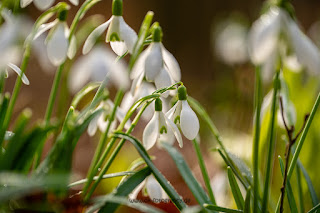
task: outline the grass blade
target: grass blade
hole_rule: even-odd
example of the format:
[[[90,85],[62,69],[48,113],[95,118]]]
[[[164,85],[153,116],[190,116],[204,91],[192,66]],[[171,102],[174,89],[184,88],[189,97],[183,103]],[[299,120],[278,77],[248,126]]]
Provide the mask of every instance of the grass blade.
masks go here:
[[[251,192],[251,187],[249,187],[246,193],[245,203],[244,206],[244,211],[242,212],[246,213],[250,213],[251,212],[250,207]]]
[[[210,200],[207,195],[203,189],[199,184],[199,183],[193,175],[190,169],[182,156],[175,148],[170,145],[166,143],[162,143],[162,145],[169,154],[174,161],[179,171],[185,182],[200,205],[201,206],[202,206],[206,203],[212,204]]]
[[[180,195],[179,195],[168,181],[161,173],[152,162],[149,155],[142,145],[140,141],[133,137],[121,132],[116,132],[113,137],[121,138],[130,141],[135,147],[139,153],[142,158],[143,158],[157,180],[172,201],[180,211],[185,208],[187,207]]]
[[[320,203],[318,204],[310,210],[309,209],[308,213],[313,213],[318,211],[316,210],[320,210]]]
[[[228,167],[227,170],[229,182],[233,196],[235,200],[236,204],[239,210],[240,209],[244,209],[244,200],[241,193],[240,189],[236,180],[234,176],[230,167]]]
[[[234,213],[240,213],[244,212],[242,210],[238,210],[226,208],[214,205],[208,204],[204,204],[204,206],[203,204],[204,208],[211,210],[213,210],[219,212]]]
[[[298,191],[299,193],[298,194],[299,198],[300,212],[305,212],[304,204],[304,200],[303,196],[304,198],[303,192],[302,185],[301,170],[299,166],[296,166],[297,179]]]
[[[137,172],[119,185],[118,187],[112,195],[112,196],[123,197],[127,197],[145,178],[151,174],[151,170],[147,167]],[[118,203],[108,202],[107,203],[103,205],[103,206],[99,211],[98,213],[111,213],[115,211],[119,205]]]

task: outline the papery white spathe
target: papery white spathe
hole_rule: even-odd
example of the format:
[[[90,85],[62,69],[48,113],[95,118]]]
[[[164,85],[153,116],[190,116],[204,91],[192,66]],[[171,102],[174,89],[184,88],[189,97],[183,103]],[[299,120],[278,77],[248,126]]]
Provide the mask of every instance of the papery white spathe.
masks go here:
[[[21,8],[25,8],[26,7],[33,2],[34,2],[34,5],[40,10],[45,10],[52,6],[55,1],[56,0],[20,0],[20,4]],[[70,0],[71,3],[76,6],[79,4],[79,0]]]
[[[143,134],[143,143],[144,147],[148,150],[153,147],[157,140],[160,144],[162,142],[166,143],[173,144],[175,138],[176,138],[178,142],[180,147],[182,147],[183,143],[181,135],[178,128],[177,127],[162,111],[155,111],[154,115],[145,128]]]
[[[121,56],[128,51],[130,53],[132,53],[135,44],[137,40],[137,35],[135,31],[127,25],[122,16],[117,16],[113,15],[110,19],[96,28],[92,32],[88,37],[83,47],[83,54],[87,54],[91,50],[99,36],[108,29],[106,37],[106,43],[110,42],[111,47],[115,53],[119,56]]]
[[[107,126],[110,121],[106,117],[111,114],[114,107],[114,103],[109,99],[97,106],[97,109],[104,108],[105,110],[104,112],[97,116],[89,123],[87,133],[91,136],[93,136],[96,132],[98,128],[102,132],[106,131]],[[110,127],[110,131],[115,129],[118,121],[120,122],[124,119],[125,115],[125,112],[121,107],[117,107],[116,115],[115,119],[116,118],[113,122]],[[129,129],[131,124],[131,120],[128,120],[125,125],[124,127],[125,129]]]
[[[147,194],[154,203],[160,203],[162,199],[163,200],[168,198],[168,196],[156,179],[155,179],[153,175],[150,175],[133,190],[131,194],[129,194],[129,199],[133,200],[136,199],[140,191],[146,192]]]
[[[157,89],[167,87],[181,80],[181,71],[179,65],[177,61],[171,53],[167,50],[165,48],[161,42],[152,42],[147,49],[142,52],[136,62],[134,66],[130,75],[131,79],[133,79],[131,90],[133,94],[138,89],[142,82],[144,75],[148,81],[156,82],[155,83]],[[168,96],[169,92],[165,92],[164,96]]]
[[[72,38],[70,44],[69,43],[69,35],[70,31],[65,21],[61,21],[57,19],[53,21],[45,24],[42,24],[35,35],[34,39],[36,39],[45,32],[49,30],[50,30],[49,34],[46,40],[47,52],[49,59],[53,65],[58,66],[63,63],[66,59],[67,57],[71,59],[75,56],[76,50],[76,40],[74,35]]]
[[[129,87],[130,83],[129,76],[127,71],[126,66],[122,60],[116,61],[116,55],[106,48],[107,47],[99,46],[92,50],[88,55],[82,56],[77,60],[71,69],[69,79],[68,85],[70,90],[74,93],[81,89],[84,84],[90,80],[95,81],[101,81],[108,75],[112,83],[119,88],[126,89]]]
[[[192,140],[196,138],[199,132],[200,126],[198,118],[194,111],[192,110],[187,101],[188,100],[178,100],[177,102],[166,114],[174,123],[179,124],[182,132],[187,139]]]
[[[288,40],[288,42],[284,42],[288,46],[292,47],[294,49],[294,53],[297,57],[298,61],[309,71],[314,74],[319,73],[320,67],[320,54],[319,50],[312,42],[300,29],[294,20],[289,16],[287,12],[280,8],[276,7],[271,7],[267,13],[263,15],[253,24],[249,37],[249,51],[252,62],[258,65],[266,63],[274,54],[279,55],[282,53],[279,49],[281,46],[279,42],[281,41],[280,36],[281,32]]]

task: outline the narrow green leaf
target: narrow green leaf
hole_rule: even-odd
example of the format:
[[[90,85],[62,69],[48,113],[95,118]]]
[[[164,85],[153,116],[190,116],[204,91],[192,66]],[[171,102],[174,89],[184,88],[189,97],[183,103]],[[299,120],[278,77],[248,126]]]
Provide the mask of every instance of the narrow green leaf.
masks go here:
[[[2,98],[1,102],[0,115],[0,141],[1,139],[0,143],[0,147],[2,147],[3,139],[5,137],[6,131],[5,127],[3,125],[7,111],[10,99],[10,97],[9,93],[6,93]],[[1,157],[1,153],[0,155]]]
[[[183,201],[182,197],[177,193],[173,187],[152,162],[147,152],[142,145],[140,141],[133,137],[124,133],[120,132],[116,132],[113,137],[121,138],[130,141],[135,147],[139,153],[142,158],[143,158],[157,180],[169,197],[179,210],[181,210],[187,207],[187,206]]]
[[[298,213],[298,211],[296,203],[294,198],[293,191],[291,186],[290,181],[287,180],[286,188],[286,192],[290,208],[290,209],[292,213]],[[281,156],[278,156],[279,161],[281,170],[282,176],[284,176],[284,173],[285,167],[282,159]]]
[[[229,182],[233,196],[235,200],[236,204],[239,210],[244,208],[244,200],[241,193],[240,189],[236,180],[230,167],[228,166],[227,170]]]
[[[304,203],[304,197],[303,192],[302,185],[301,170],[298,165],[296,166],[297,180],[298,190],[299,194],[298,192],[299,202],[300,208],[300,212],[305,212]]]
[[[318,211],[316,210],[320,210],[320,203],[318,204],[312,208],[312,209],[307,212],[309,213],[313,213]]]
[[[200,205],[202,206],[206,203],[212,204],[210,200],[207,195],[194,176],[191,171],[184,159],[182,155],[173,147],[170,145],[166,143],[162,143],[162,145],[169,154],[174,161],[182,177],[192,193]]]
[[[133,208],[141,212],[150,213],[164,213],[163,211],[152,206],[147,204],[142,203],[138,203],[130,202],[127,198],[109,195],[105,196],[102,196],[95,199],[95,204],[86,211],[86,213],[93,213],[97,211],[105,202],[109,202],[116,203],[120,205],[125,205],[129,207]]]
[[[89,83],[78,92],[73,99],[72,103],[71,104],[75,109],[79,103],[82,99],[84,97],[91,92],[99,87],[101,85],[98,83]]]
[[[204,206],[203,204],[204,208],[211,210],[217,211],[219,212],[234,213],[241,213],[244,211],[242,210],[238,210],[226,208],[214,205],[208,204],[204,204]]]
[[[112,196],[123,197],[127,197],[145,178],[151,174],[151,170],[147,167],[137,172],[133,175],[125,180],[122,184],[118,186],[116,190],[112,194]],[[109,202],[108,202],[103,205],[103,206],[99,211],[99,213],[111,213],[115,211],[119,205],[120,204]]]
[[[244,213],[250,213],[251,211],[250,206],[251,192],[251,187],[249,187],[246,193],[246,195],[244,207]]]
[[[319,202],[318,196],[317,196],[315,188],[314,188],[310,177],[308,173],[301,162],[298,159],[298,166],[301,170],[307,183],[308,189],[312,200],[313,206],[316,206]]]

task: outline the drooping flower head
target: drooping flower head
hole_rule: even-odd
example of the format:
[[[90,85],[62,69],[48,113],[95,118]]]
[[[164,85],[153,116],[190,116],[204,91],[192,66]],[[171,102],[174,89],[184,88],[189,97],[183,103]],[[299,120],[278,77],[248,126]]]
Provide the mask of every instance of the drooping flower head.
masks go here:
[[[177,127],[162,111],[162,101],[158,97],[155,102],[155,112],[152,118],[145,128],[145,129],[143,133],[143,144],[144,146],[147,150],[153,147],[156,142],[162,142],[172,144],[176,138],[181,148],[183,146],[183,142],[181,136],[181,135]]]
[[[27,7],[27,6],[33,2],[34,2],[34,5],[40,10],[45,10],[52,6],[55,1],[56,0],[21,0],[20,3],[21,8]],[[79,4],[79,0],[70,0],[71,3],[76,6]]]
[[[135,31],[127,25],[122,16],[123,11],[122,9],[123,5],[122,0],[113,0],[112,9],[112,17],[106,22],[97,27],[88,37],[83,47],[83,54],[87,54],[92,48],[96,42],[97,38],[101,36],[103,32],[107,30],[106,41],[108,43],[110,42],[111,47],[115,53],[119,56],[121,56],[127,52],[132,53],[135,44],[137,40],[137,35]]]
[[[180,68],[178,63],[172,54],[167,50],[165,48],[162,43],[162,31],[160,26],[156,24],[153,31],[152,41],[148,48],[143,51],[140,55],[135,64],[133,68],[130,76],[133,81],[131,90],[133,94],[134,94],[141,84],[145,76],[147,81],[150,81],[155,83],[157,89],[169,86],[181,80],[181,73]],[[163,95],[167,96],[168,92]]]
[[[199,130],[200,127],[198,118],[194,111],[191,108],[188,103],[187,98],[187,91],[185,86],[181,85],[178,89],[178,96],[179,100],[177,102],[166,114],[173,122],[179,126],[182,132],[187,139],[192,140],[196,138],[198,134]]]
[[[257,65],[266,66],[273,70],[280,56],[285,59],[287,53],[292,52],[297,58],[299,63],[304,66],[307,70],[313,74],[319,73],[320,67],[320,53],[317,47],[313,43],[301,30],[293,19],[285,9],[279,6],[271,6],[267,12],[261,16],[258,20],[254,22],[249,35],[249,52],[252,62]]]
[[[46,24],[42,24],[39,28],[34,38],[37,39],[40,35],[49,30],[50,30],[46,40],[47,52],[49,59],[53,65],[58,66],[66,60],[67,56],[71,59],[73,58],[76,52],[76,41],[74,35],[72,38],[69,45],[69,35],[70,31],[66,22],[67,15],[68,11],[67,8],[64,8],[60,11],[59,11],[57,19],[51,22]]]

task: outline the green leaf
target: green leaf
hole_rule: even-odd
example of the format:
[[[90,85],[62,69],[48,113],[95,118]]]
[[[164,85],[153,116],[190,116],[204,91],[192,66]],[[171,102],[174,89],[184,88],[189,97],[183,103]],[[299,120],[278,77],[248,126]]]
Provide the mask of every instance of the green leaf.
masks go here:
[[[157,180],[169,197],[179,210],[181,210],[187,207],[180,195],[179,195],[168,181],[161,173],[157,168],[152,162],[147,152],[142,145],[140,141],[133,137],[121,132],[116,132],[113,137],[122,138],[131,142],[135,147],[139,153],[142,158],[143,158]]]
[[[9,170],[13,168],[14,164],[14,160],[18,157],[20,152],[24,147],[23,133],[30,119],[32,114],[30,110],[26,108],[21,114],[17,120],[14,130],[15,134],[9,142],[6,148],[6,151],[4,155],[1,155],[0,166],[0,170]]]
[[[82,99],[84,97],[91,92],[99,87],[101,85],[98,83],[89,83],[78,92],[73,99],[72,103],[71,104],[75,109],[79,103]]]
[[[308,173],[300,161],[298,159],[298,166],[301,170],[307,183],[308,189],[312,200],[313,206],[316,206],[319,202],[318,196],[317,196],[315,188],[314,188],[310,177]]]
[[[299,193],[298,194],[299,198],[300,212],[305,212],[304,203],[304,198],[302,186],[301,170],[299,167],[300,166],[296,166],[297,179],[298,191]]]
[[[238,210],[226,208],[214,205],[208,204],[204,204],[204,206],[203,204],[204,208],[211,210],[217,211],[219,212],[234,213],[240,213],[244,212],[242,210]]]
[[[250,206],[251,192],[251,187],[249,187],[246,193],[245,203],[244,206],[244,211],[242,212],[246,213],[250,213],[251,211]]]
[[[228,167],[227,170],[229,182],[233,196],[235,200],[236,204],[239,210],[244,208],[244,200],[241,193],[240,189],[236,180],[234,176],[230,167]]]
[[[151,170],[147,167],[137,172],[119,185],[115,191],[115,192],[112,193],[112,196],[127,197],[145,178],[151,174]],[[115,211],[119,205],[120,204],[107,202],[103,206],[99,211],[99,213],[111,213]]]
[[[207,195],[203,189],[199,184],[199,183],[193,175],[190,169],[182,156],[175,148],[170,145],[166,143],[162,143],[162,145],[169,154],[174,161],[182,177],[189,188],[198,202],[201,206],[206,203],[212,204],[210,200]]]
[[[141,212],[152,213],[162,213],[164,212],[152,206],[147,204],[130,202],[127,198],[123,197],[120,197],[109,195],[106,196],[102,196],[95,199],[95,204],[86,211],[86,213],[93,213],[97,211],[104,203],[109,202],[116,203],[120,205],[125,205],[129,207],[133,208]]]
[[[4,128],[6,127],[3,127],[4,122],[8,107],[10,99],[10,96],[7,92],[2,98],[1,102],[0,115],[0,141],[1,139],[0,143],[0,147],[2,147],[3,140],[3,136],[5,135],[7,129]]]
[[[298,211],[294,197],[292,188],[290,183],[291,182],[287,180],[286,188],[286,192],[290,208],[291,212],[294,213],[298,213]],[[284,176],[284,171],[285,169],[283,161],[281,157],[282,156],[278,156],[279,161],[281,170],[282,176]]]

